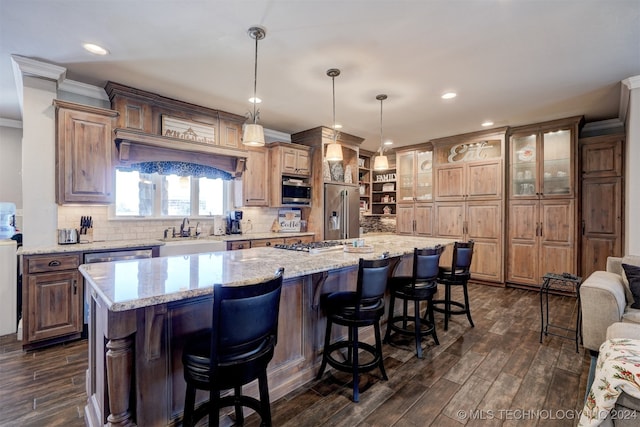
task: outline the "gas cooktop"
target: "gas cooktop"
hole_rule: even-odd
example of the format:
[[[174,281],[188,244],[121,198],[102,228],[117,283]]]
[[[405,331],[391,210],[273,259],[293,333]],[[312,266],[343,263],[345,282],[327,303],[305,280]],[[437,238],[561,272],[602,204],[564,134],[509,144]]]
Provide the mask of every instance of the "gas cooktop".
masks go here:
[[[298,251],[307,252],[311,254],[321,253],[333,251],[343,250],[344,243],[341,241],[322,241],[320,242],[301,243],[287,244],[278,244],[274,245],[275,248],[282,249]]]

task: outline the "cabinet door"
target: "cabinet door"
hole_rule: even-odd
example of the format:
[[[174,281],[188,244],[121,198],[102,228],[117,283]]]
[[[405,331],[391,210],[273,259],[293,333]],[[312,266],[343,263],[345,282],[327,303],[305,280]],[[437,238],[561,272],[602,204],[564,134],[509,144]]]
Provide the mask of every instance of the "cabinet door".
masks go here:
[[[414,179],[415,173],[414,167],[415,159],[415,151],[409,151],[407,152],[398,152],[396,155],[397,183],[397,203],[400,204],[404,203],[409,204],[413,207],[413,202],[415,198],[415,193],[414,189],[415,183]]]
[[[616,137],[615,139],[596,143],[585,144],[581,146],[581,153],[582,175],[583,178],[613,177],[622,176],[622,152],[623,146],[622,137]]]
[[[546,197],[572,197],[574,193],[574,184],[573,179],[575,165],[573,160],[574,146],[571,129],[561,129],[542,133],[542,171],[539,172],[542,179],[542,184],[539,191]]]
[[[540,241],[540,268],[537,274],[541,277],[548,272],[551,273],[561,274],[565,272],[577,274],[577,263],[574,244],[575,240],[575,223],[574,200],[559,199],[557,200],[541,200],[540,217],[541,228],[539,237]]]
[[[296,168],[298,174],[309,175],[311,171],[309,154],[307,151],[299,150],[298,149],[296,157]]]
[[[77,270],[29,275],[27,285],[28,311],[24,316],[28,316],[27,342],[43,340],[81,332],[83,320],[82,312],[83,304],[83,283]]]
[[[221,118],[219,122],[219,127],[220,133],[219,145],[226,148],[233,148],[237,149],[241,147],[242,127],[239,123],[231,121],[226,120]]]
[[[502,226],[501,201],[484,201],[480,202],[467,202],[465,221],[465,240],[473,239],[475,241],[471,269],[472,276],[476,279],[502,282],[503,273],[502,252]]]
[[[460,240],[464,239],[464,228],[465,206],[465,202],[457,203],[450,202],[452,203],[439,203],[435,205],[435,214],[436,228],[435,232],[438,237]]]
[[[583,278],[587,277],[594,271],[606,269],[606,261],[609,256],[622,256],[622,178],[600,178],[585,180],[582,184],[582,224],[581,251],[582,255],[580,273]]]
[[[516,200],[509,203],[508,256],[507,281],[516,283],[538,285],[538,254],[539,250],[538,241],[538,236],[540,227],[539,212],[538,206],[539,202],[534,200]]]
[[[81,203],[86,202],[104,204],[112,202],[113,198],[113,187],[114,171],[112,167],[113,144],[112,135],[112,117],[81,111],[76,111],[59,107],[57,124],[58,128],[57,141],[57,203]]]
[[[457,164],[449,166],[441,166],[436,169],[435,199],[439,201],[454,200],[459,200],[463,199],[465,194],[464,177],[464,168],[462,164]]]
[[[499,159],[498,161],[493,161],[477,163],[471,163],[467,165],[466,188],[465,194],[469,200],[474,199],[494,199],[502,197],[502,189],[503,183],[501,167],[502,163]]]
[[[433,236],[433,204],[423,204],[417,203],[414,208],[415,224],[415,234],[422,236]]]
[[[405,234],[412,235],[414,232],[414,208],[413,204],[397,204],[396,223],[396,234]]]
[[[243,174],[241,181],[236,180],[236,206],[268,206],[269,172],[267,166],[267,153],[266,149],[260,148],[252,148],[247,150],[247,154],[246,169]]]

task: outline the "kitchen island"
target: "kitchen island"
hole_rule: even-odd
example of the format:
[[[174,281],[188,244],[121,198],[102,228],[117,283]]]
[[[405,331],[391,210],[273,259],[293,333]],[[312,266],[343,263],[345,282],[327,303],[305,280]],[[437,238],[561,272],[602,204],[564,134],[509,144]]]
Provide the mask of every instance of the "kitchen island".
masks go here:
[[[336,250],[315,254],[267,247],[242,250],[81,265],[80,270],[88,285],[90,305],[89,346],[89,367],[87,373],[88,404],[85,409],[85,418],[88,425],[173,425],[181,422],[185,385],[182,373],[181,355],[186,337],[196,331],[210,326],[212,285],[217,284],[227,286],[242,286],[268,280],[279,266],[285,268],[279,320],[278,342],[274,357],[269,367],[269,383],[272,401],[283,396],[314,378],[322,348],[325,320],[318,307],[321,293],[355,288],[358,258],[378,258],[385,252],[396,260],[396,270],[406,274],[410,273],[412,248],[451,244],[452,240],[390,235],[365,236],[365,245],[373,247],[373,252],[353,253]],[[207,399],[204,393],[197,396],[198,402]],[[248,393],[257,392],[248,386]]]

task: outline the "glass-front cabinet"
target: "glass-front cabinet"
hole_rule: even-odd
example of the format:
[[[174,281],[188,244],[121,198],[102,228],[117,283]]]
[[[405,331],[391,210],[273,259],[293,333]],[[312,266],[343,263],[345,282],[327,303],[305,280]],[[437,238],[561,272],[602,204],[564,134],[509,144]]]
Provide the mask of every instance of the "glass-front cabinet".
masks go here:
[[[398,190],[397,191],[398,203],[411,203],[415,201],[432,201],[432,179],[433,181],[432,167],[433,154],[431,148],[400,152],[397,153]]]
[[[511,138],[511,178],[510,193],[512,198],[551,197],[571,197],[574,193],[574,172],[573,151],[575,146],[573,133],[570,127],[523,134],[514,134]]]

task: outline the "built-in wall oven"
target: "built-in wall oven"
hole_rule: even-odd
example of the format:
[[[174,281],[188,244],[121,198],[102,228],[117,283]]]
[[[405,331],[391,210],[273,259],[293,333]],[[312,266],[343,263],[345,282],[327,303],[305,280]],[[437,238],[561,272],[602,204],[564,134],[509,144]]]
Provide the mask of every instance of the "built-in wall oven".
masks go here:
[[[90,252],[84,253],[84,263],[86,264],[104,262],[150,258],[153,256],[153,251],[150,247],[146,249],[138,249],[120,250],[105,252]],[[88,335],[88,327],[90,312],[89,313],[90,302],[89,298],[91,298],[85,283],[84,290],[84,325],[82,335],[85,339]]]

